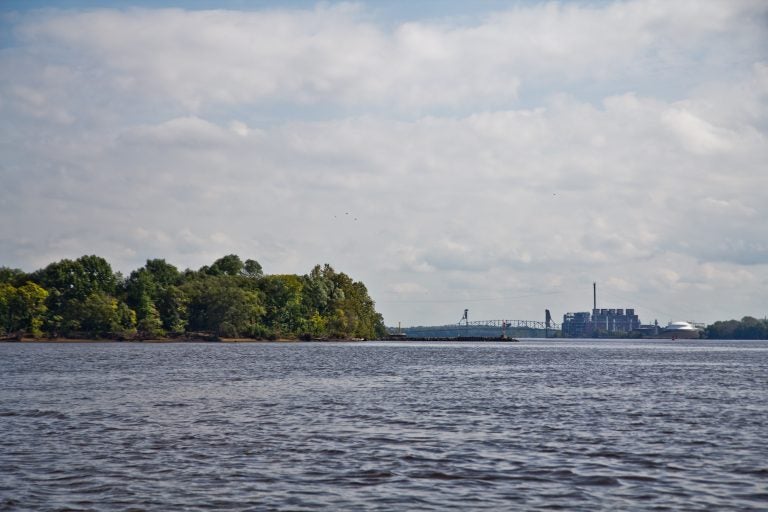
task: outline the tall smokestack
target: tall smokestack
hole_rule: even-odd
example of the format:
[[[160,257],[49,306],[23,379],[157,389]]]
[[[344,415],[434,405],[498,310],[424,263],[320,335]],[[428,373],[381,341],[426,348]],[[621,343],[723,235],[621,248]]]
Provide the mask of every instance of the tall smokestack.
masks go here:
[[[593,282],[593,310],[597,309],[596,304],[596,282]]]

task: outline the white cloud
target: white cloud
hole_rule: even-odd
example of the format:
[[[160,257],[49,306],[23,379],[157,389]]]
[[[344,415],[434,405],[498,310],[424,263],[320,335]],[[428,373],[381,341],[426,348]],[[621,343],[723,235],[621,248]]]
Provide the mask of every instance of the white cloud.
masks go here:
[[[687,111],[674,108],[662,113],[662,123],[670,129],[674,135],[678,137],[683,145],[691,152],[703,155],[727,151],[733,147],[729,140],[735,136],[725,130],[719,129]]]
[[[31,269],[59,258],[98,252],[128,271],[154,256],[193,269],[231,252],[259,260],[268,272],[306,272],[316,263],[328,262],[366,283],[388,322],[433,323],[452,320],[467,302],[476,318],[539,318],[545,305],[557,313],[590,308],[592,280],[616,307],[638,306],[644,320],[663,315],[706,321],[761,312],[768,275],[768,246],[765,241],[768,146],[768,65],[758,60],[767,38],[758,20],[767,13],[761,2],[671,2],[637,1],[600,4],[537,4],[489,14],[474,24],[405,21],[390,27],[375,22],[363,6],[330,5],[307,11],[211,11],[147,10],[32,13],[15,25],[21,39],[0,54],[0,140],[2,184],[0,227],[0,263]]]
[[[242,137],[247,137],[250,132],[249,128],[245,123],[238,121],[231,121],[229,127],[230,130],[235,133]]]
[[[419,296],[428,293],[429,290],[417,283],[411,282],[400,282],[398,283],[393,283],[387,286],[387,290],[395,293],[401,296]]]
[[[108,70],[110,83],[133,94],[168,98],[195,112],[215,104],[236,104],[277,100],[301,103],[331,102],[345,104],[381,103],[419,111],[435,106],[487,106],[514,103],[522,83],[548,87],[548,80],[574,82],[646,79],[649,75],[666,79],[669,67],[693,66],[702,54],[717,56],[721,44],[745,50],[740,59],[759,56],[757,45],[764,33],[759,20],[760,2],[749,1],[708,3],[633,1],[597,7],[551,3],[517,8],[488,17],[478,24],[469,26],[404,22],[390,31],[364,20],[361,11],[344,4],[317,7],[311,11],[255,11],[249,12],[158,10],[100,11],[65,13],[27,20],[19,30],[31,46],[53,44],[88,57],[92,66]]]

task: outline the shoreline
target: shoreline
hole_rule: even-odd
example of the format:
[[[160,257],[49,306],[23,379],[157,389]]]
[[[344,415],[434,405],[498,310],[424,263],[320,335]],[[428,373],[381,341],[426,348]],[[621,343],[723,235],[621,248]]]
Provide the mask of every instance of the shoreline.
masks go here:
[[[272,340],[268,339],[236,338],[222,338],[214,340],[209,340],[197,338],[160,338],[124,340],[112,339],[72,338],[25,338],[20,339],[12,338],[0,339],[0,343],[42,343],[59,344],[82,343],[151,343],[155,344],[166,343],[298,343],[302,342],[311,343],[340,342],[355,342],[370,341],[372,340],[352,339],[314,339],[306,340],[290,338],[281,338]]]

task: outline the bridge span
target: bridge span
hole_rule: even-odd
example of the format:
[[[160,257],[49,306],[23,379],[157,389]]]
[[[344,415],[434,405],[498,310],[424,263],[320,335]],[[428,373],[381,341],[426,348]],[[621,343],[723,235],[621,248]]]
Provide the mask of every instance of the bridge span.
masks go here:
[[[546,321],[526,320],[505,320],[486,320],[459,322],[458,326],[495,327],[502,328],[522,328],[560,330],[562,325],[552,321],[550,321],[548,326]]]
[[[453,337],[476,336],[486,337],[499,336],[536,337],[558,336],[561,325],[550,320],[548,326],[546,321],[498,319],[494,320],[483,320],[469,321],[463,319],[458,323],[440,325],[407,327],[390,330],[411,337]]]

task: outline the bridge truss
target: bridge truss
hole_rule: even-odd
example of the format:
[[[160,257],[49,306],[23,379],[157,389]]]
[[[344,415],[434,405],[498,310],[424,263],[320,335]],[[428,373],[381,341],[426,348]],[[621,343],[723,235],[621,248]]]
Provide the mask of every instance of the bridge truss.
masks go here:
[[[459,335],[464,329],[479,328],[490,328],[497,329],[501,334],[508,330],[521,329],[525,329],[541,331],[556,331],[561,330],[561,324],[550,321],[548,328],[545,321],[525,320],[509,320],[505,319],[497,320],[491,320],[469,321],[462,319],[459,323],[436,326],[425,326],[411,327],[404,329],[408,334],[416,335],[427,332],[455,333],[451,335]]]
[[[460,322],[459,326],[495,327],[500,328],[519,328],[542,329],[560,330],[561,324],[551,321],[548,327],[545,321],[527,320],[481,320],[479,321],[474,321]]]

